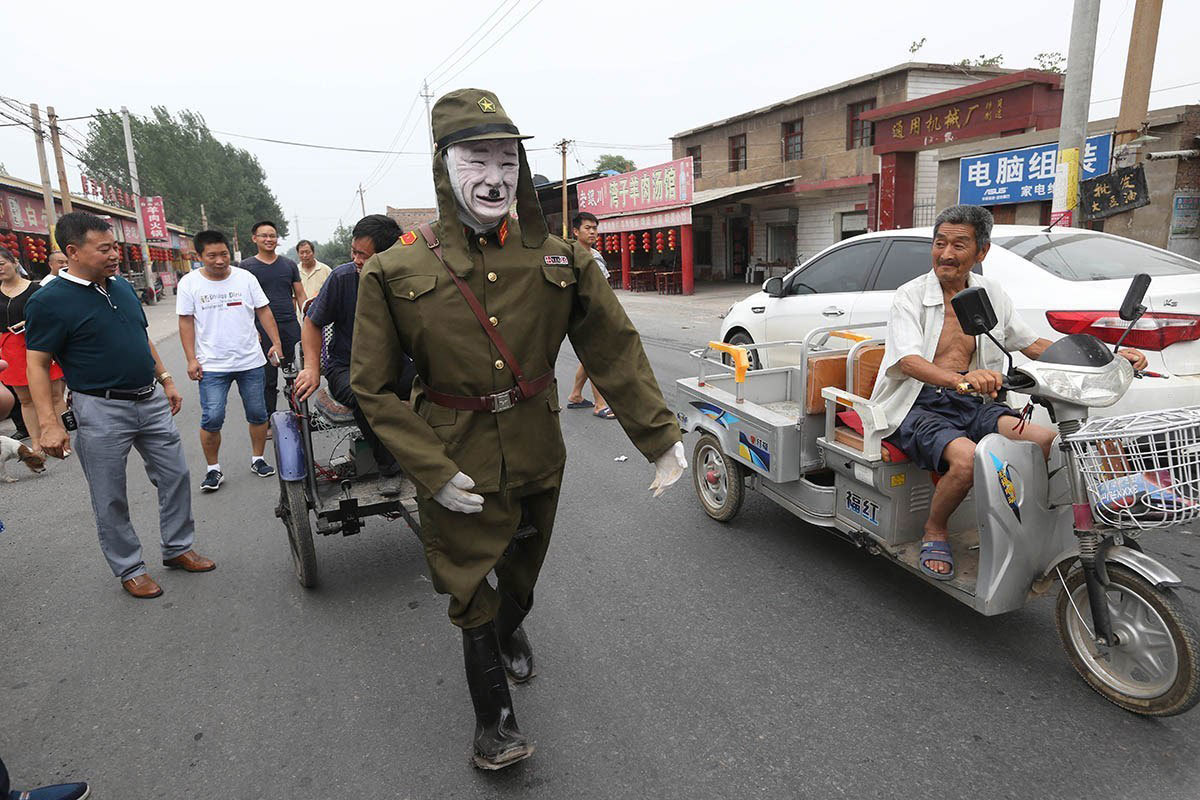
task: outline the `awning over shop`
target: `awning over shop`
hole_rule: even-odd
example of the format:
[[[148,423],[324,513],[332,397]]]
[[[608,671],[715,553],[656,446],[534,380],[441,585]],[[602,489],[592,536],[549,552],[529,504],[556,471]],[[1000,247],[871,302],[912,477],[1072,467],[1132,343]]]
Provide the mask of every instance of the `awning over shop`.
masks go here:
[[[708,189],[695,192],[692,206],[697,206],[728,198],[736,195],[755,191],[789,182],[796,179],[793,177],[784,178],[734,186]]]

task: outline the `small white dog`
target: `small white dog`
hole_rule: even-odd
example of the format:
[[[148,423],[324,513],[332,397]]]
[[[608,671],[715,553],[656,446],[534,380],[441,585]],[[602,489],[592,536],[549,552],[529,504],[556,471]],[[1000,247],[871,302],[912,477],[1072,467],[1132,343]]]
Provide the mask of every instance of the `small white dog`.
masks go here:
[[[8,475],[5,469],[7,462],[16,460],[24,464],[31,472],[40,473],[45,472],[45,456],[36,453],[27,446],[10,437],[0,436],[0,479],[7,483],[16,482],[17,479]]]

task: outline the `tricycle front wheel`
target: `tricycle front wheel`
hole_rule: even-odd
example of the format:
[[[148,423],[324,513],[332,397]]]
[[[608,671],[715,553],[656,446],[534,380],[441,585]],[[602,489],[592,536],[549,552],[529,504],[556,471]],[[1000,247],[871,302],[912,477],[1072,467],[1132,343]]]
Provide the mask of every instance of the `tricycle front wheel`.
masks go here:
[[[301,585],[308,589],[317,585],[317,566],[307,502],[304,491],[304,480],[288,481],[280,480],[281,494],[277,514],[285,526],[296,575]]]
[[[744,475],[743,468],[723,453],[718,440],[710,433],[702,433],[695,446],[692,459],[694,484],[698,497],[705,512],[713,519],[722,522],[728,522],[738,513],[744,499]]]
[[[1056,604],[1056,622],[1060,638],[1074,667],[1092,688],[1111,702],[1129,711],[1148,716],[1168,716],[1181,714],[1200,702],[1200,647],[1196,627],[1172,589],[1154,587],[1146,579],[1123,566],[1109,563],[1106,568],[1110,579],[1106,592],[1116,644],[1111,647],[1097,647],[1092,634],[1092,618],[1083,571],[1077,568],[1067,577]]]

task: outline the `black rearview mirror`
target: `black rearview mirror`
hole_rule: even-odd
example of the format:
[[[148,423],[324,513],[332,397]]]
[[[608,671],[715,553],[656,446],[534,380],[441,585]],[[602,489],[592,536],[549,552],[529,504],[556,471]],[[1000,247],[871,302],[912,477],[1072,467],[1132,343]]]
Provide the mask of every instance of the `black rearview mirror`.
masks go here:
[[[762,290],[771,297],[778,297],[782,295],[783,291],[783,279],[780,277],[772,277],[763,282]]]
[[[975,286],[967,288],[955,295],[951,301],[954,312],[964,333],[971,336],[976,336],[985,334],[997,325],[998,320],[984,287]]]
[[[1119,315],[1122,320],[1129,322],[1136,320],[1142,316],[1146,309],[1142,303],[1151,280],[1149,274],[1141,273],[1134,276],[1120,308]]]

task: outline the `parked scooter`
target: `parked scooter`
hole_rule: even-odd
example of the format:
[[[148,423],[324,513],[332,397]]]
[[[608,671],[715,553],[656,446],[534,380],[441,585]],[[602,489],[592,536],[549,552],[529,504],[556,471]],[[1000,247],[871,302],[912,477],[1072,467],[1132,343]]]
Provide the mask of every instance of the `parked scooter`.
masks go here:
[[[1089,409],[1113,406],[1140,374],[1092,335],[1074,334],[1055,342],[1036,360],[1009,369],[1004,384],[1048,409],[1060,432],[1059,447],[1048,464],[1037,444],[988,434],[976,446],[973,491],[949,520],[958,573],[949,581],[933,580],[918,568],[920,544],[934,479],[881,441],[886,418],[866,396],[871,354],[882,358],[882,342],[859,334],[860,326],[814,330],[803,342],[800,366],[750,371],[748,351],[797,342],[734,346],[716,342],[692,354],[702,360],[699,377],[678,381],[681,427],[702,432],[693,454],[694,483],[703,508],[712,518],[726,522],[738,512],[746,483],[810,523],[829,528],[872,553],[883,554],[986,616],[1016,610],[1057,584],[1060,589],[1055,611],[1059,636],[1075,669],[1102,696],[1123,708],[1147,716],[1182,714],[1200,701],[1200,635],[1173,590],[1182,583],[1175,573],[1140,549],[1143,532],[1200,518],[1200,406],[1088,420]],[[997,320],[985,290],[972,286],[951,300],[965,333],[989,338]],[[1132,283],[1119,314],[1132,327],[1141,316],[1149,276],[1139,275]],[[705,377],[706,365],[719,365],[712,353],[723,352],[735,362],[731,373]]]

